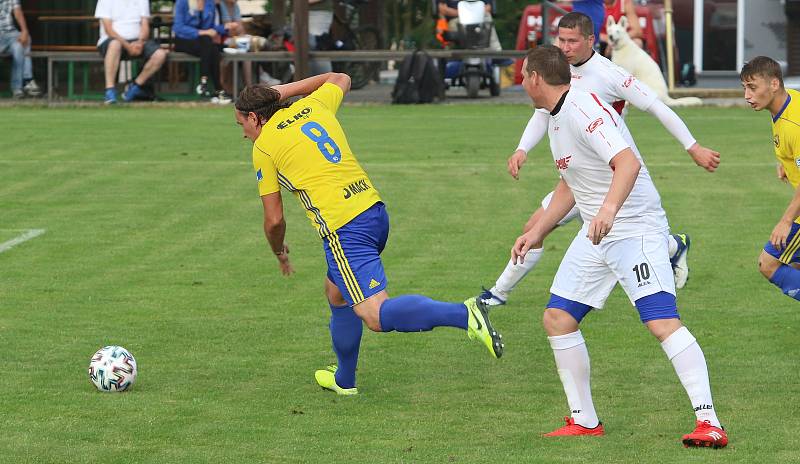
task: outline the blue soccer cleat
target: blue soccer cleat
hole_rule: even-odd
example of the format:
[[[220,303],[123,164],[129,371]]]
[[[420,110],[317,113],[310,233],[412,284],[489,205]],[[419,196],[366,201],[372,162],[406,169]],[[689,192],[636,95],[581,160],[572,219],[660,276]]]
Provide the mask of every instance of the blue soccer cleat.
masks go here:
[[[691,244],[690,237],[686,234],[673,234],[672,236],[676,241],[678,245],[678,249],[674,257],[670,258],[671,265],[672,265],[676,289],[680,289],[684,287],[688,280],[689,274],[688,261],[687,263],[688,254]]]
[[[107,88],[105,91],[104,98],[104,102],[106,105],[115,104],[117,103],[117,99],[116,90],[113,88]]]
[[[124,93],[123,97],[125,102],[131,102],[139,96],[143,95],[144,93],[140,86],[133,82],[128,88],[128,90]]]

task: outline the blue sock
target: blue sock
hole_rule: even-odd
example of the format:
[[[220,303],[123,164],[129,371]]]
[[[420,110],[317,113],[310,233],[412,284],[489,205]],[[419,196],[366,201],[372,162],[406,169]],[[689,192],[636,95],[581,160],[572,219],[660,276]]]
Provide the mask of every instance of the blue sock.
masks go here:
[[[436,301],[422,295],[405,295],[385,300],[380,307],[380,322],[383,333],[395,330],[401,332],[410,332],[429,331],[436,327],[445,326],[467,329],[468,317],[465,305],[460,303],[448,303]]]
[[[338,366],[335,376],[337,385],[342,388],[354,388],[356,383],[356,370],[362,333],[362,321],[349,306],[338,306],[330,305],[331,311],[331,316],[329,325],[333,348],[338,360]]]
[[[775,285],[781,289],[785,295],[800,301],[800,270],[795,269],[788,265],[782,264],[775,272],[770,280]]]

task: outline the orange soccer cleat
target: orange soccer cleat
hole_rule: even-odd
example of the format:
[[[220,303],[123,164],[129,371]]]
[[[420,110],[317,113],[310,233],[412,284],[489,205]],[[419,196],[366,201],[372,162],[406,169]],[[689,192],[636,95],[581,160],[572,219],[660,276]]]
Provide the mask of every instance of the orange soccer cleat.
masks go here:
[[[722,448],[726,446],[728,442],[727,434],[723,428],[713,426],[707,421],[697,421],[695,430],[691,433],[683,436],[682,441],[685,447],[703,447]]]
[[[566,425],[559,428],[549,433],[544,434],[545,437],[564,436],[578,436],[582,435],[595,436],[604,436],[604,428],[601,421],[595,428],[589,428],[576,424],[575,423],[573,417],[565,417]]]

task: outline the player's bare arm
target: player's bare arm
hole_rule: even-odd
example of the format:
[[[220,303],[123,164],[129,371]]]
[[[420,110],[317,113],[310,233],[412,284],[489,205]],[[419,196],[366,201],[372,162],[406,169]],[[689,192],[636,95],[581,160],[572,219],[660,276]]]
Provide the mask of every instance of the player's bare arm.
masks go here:
[[[777,162],[776,167],[776,173],[778,180],[779,180],[786,183],[788,180],[785,170],[782,164]]]
[[[294,272],[288,256],[289,250],[284,241],[285,237],[286,225],[283,212],[282,200],[280,191],[261,196],[264,212],[264,232],[269,244],[279,263],[282,274],[288,276]]]
[[[610,232],[615,217],[632,190],[640,170],[641,164],[630,148],[626,148],[613,157],[609,164],[614,172],[609,190],[597,214],[589,225],[587,237],[596,245]]]
[[[308,95],[321,87],[324,83],[331,83],[340,87],[345,95],[349,92],[351,80],[347,74],[331,72],[314,76],[295,82],[277,85],[272,87],[280,93],[280,99],[283,100],[296,96]]]
[[[550,203],[539,221],[535,223],[532,228],[517,239],[512,249],[511,258],[515,264],[524,262],[524,257],[530,249],[537,246],[540,247],[543,240],[556,226],[561,219],[574,207],[575,201],[572,192],[564,180],[560,180],[555,189]]]

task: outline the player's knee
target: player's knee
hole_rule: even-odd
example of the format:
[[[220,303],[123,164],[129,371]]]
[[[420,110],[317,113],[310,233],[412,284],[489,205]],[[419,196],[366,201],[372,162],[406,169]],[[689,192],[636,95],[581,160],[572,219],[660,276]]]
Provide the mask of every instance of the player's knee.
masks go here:
[[[542,319],[542,324],[547,333],[550,334],[555,328],[558,324],[558,318],[551,309],[548,308],[544,311]]]
[[[665,340],[673,333],[682,327],[681,319],[673,318],[669,318],[665,319],[659,319],[651,320],[645,323],[648,329],[658,340],[663,342]]]
[[[376,309],[374,309],[370,306],[365,307],[362,305],[358,305],[355,309],[356,314],[362,319],[365,324],[371,331],[376,332],[382,332],[380,321],[379,311]]]
[[[544,312],[542,322],[544,329],[549,336],[561,335],[574,332],[578,329],[578,322],[574,317],[564,310],[556,308],[547,308]]]
[[[379,319],[375,318],[377,319],[363,319],[366,325],[371,331],[376,332],[382,332],[382,330]]]
[[[763,254],[759,258],[758,263],[758,267],[761,274],[768,280],[770,280],[779,266],[780,266],[780,262],[775,259],[771,256]]]

